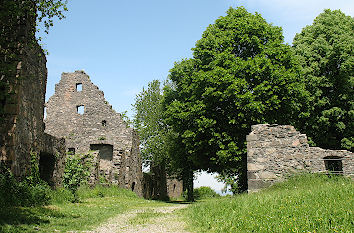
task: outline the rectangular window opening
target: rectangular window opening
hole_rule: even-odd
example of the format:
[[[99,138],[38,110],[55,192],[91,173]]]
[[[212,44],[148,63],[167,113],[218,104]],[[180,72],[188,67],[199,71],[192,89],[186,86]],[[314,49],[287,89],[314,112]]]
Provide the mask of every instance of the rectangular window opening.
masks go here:
[[[76,91],[80,92],[81,90],[82,92],[82,83],[77,83],[76,86]]]
[[[85,109],[84,105],[80,105],[78,106],[77,107],[77,113],[81,115],[84,114]]]
[[[47,107],[44,107],[44,119],[46,119],[47,115]]]
[[[99,152],[99,158],[102,159],[112,161],[113,159],[113,145],[107,144],[90,144],[90,150],[98,150]]]

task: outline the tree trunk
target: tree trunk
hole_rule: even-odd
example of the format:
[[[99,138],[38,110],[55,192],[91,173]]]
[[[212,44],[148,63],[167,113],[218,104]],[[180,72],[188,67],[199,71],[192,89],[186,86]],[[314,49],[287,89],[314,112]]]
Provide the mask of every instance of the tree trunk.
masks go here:
[[[184,167],[183,178],[183,191],[186,191],[187,193],[187,201],[193,202],[194,200],[194,185],[193,187],[194,175],[193,170],[189,167],[185,168]]]

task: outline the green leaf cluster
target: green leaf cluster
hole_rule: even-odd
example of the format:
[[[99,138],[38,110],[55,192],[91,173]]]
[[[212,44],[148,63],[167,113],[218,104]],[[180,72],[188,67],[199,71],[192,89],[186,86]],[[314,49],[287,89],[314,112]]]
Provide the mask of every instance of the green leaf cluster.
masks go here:
[[[326,10],[315,19],[313,24],[304,28],[301,33],[296,35],[293,42],[293,48],[301,66],[305,80],[306,85],[306,89],[310,92],[311,114],[307,123],[303,125],[302,129],[314,142],[317,145],[324,148],[337,149],[345,149],[353,151],[354,145],[354,76],[354,18],[346,15],[339,10]]]
[[[90,153],[84,156],[80,154],[71,154],[69,153],[66,158],[66,162],[64,171],[63,180],[63,187],[71,191],[74,196],[74,202],[78,201],[77,198],[77,191],[81,184],[86,184],[87,180],[90,175],[90,171],[93,165],[93,155]]]
[[[152,162],[156,164],[160,164],[167,159],[167,154],[166,141],[167,129],[163,119],[163,89],[159,80],[154,80],[149,83],[147,89],[143,88],[143,89],[136,97],[135,103],[133,106],[135,112],[134,121],[133,119],[134,127],[138,133],[140,138],[141,152],[142,157],[143,161],[146,166],[151,165]]]

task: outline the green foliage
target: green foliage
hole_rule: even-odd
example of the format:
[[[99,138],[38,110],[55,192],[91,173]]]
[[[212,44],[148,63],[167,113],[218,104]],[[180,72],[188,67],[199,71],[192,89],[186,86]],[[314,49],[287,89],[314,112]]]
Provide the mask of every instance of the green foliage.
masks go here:
[[[235,194],[239,193],[240,190],[238,186],[238,177],[234,175],[234,172],[223,172],[217,176],[217,180],[220,182],[222,182],[225,184],[223,189],[222,192],[226,192],[229,191]]]
[[[40,177],[39,164],[39,158],[38,154],[32,151],[30,153],[30,164],[31,166],[30,175],[27,176],[26,179],[30,184],[35,184],[43,182]]]
[[[169,76],[173,83],[172,87],[166,94],[167,109],[166,114],[168,123],[179,136],[185,150],[185,160],[190,161],[198,169],[227,173],[231,176],[237,176],[239,182],[238,186],[241,191],[246,189],[246,136],[250,131],[250,126],[259,123],[299,124],[306,114],[306,106],[300,103],[306,103],[307,95],[292,53],[291,47],[283,42],[282,29],[267,23],[259,14],[251,14],[241,7],[236,9],[231,8],[227,11],[227,15],[218,19],[207,28],[193,50],[193,58],[176,63]]]
[[[159,164],[166,160],[167,156],[166,143],[167,128],[164,122],[163,115],[163,107],[162,103],[163,99],[163,95],[160,81],[154,80],[149,83],[147,89],[143,88],[142,92],[139,93],[136,97],[135,104],[133,105],[135,112],[134,121],[133,119],[134,127],[138,133],[140,138],[141,150],[141,155],[145,165],[150,165],[151,161],[152,163]]]
[[[63,12],[68,10],[67,7],[67,0],[36,0],[37,16],[37,24],[43,24],[46,33],[48,33],[50,27],[53,26],[53,18],[57,17],[60,20],[66,17],[63,13]]]
[[[63,184],[64,188],[68,189],[74,196],[73,202],[77,202],[78,200],[77,191],[81,184],[85,184],[90,174],[90,170],[92,166],[93,155],[90,152],[89,154],[82,156],[84,155],[76,154],[68,154],[67,156],[64,173],[63,178]]]
[[[331,149],[345,149],[353,151],[354,145],[354,79],[353,75],[354,71],[354,18],[346,15],[339,10],[326,10],[315,19],[313,24],[304,28],[301,33],[296,35],[293,42],[293,48],[298,59],[301,64],[303,73],[305,77],[306,87],[311,94],[311,115],[307,123],[302,126],[302,131],[308,135],[314,142],[318,146]]]
[[[132,121],[127,114],[127,111],[123,111],[121,114],[122,119],[127,125],[127,126],[131,127],[133,126],[133,122]]]
[[[10,171],[2,166],[0,169],[0,207],[11,206],[34,206],[39,205],[48,204],[50,200],[50,194],[51,190],[49,186],[43,181],[39,180],[35,182],[30,179],[26,179],[23,181],[17,181]]]
[[[352,212],[354,208],[354,204],[352,200],[354,188],[354,184],[352,180],[341,177],[329,178],[323,175],[306,175],[292,178],[288,181],[276,185],[258,193],[237,195],[233,197],[220,198],[216,199],[209,199],[191,206],[187,209],[186,218],[191,229],[196,232],[352,232],[353,226]]]
[[[220,195],[215,192],[212,188],[204,186],[197,188],[194,189],[194,198],[197,200],[212,198],[216,197],[220,197]]]

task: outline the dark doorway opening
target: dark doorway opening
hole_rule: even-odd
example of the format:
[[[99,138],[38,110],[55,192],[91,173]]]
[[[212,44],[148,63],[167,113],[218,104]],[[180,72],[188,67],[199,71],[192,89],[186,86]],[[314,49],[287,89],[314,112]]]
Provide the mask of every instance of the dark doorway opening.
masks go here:
[[[90,146],[90,150],[98,150],[99,152],[100,159],[111,160],[113,159],[113,145],[107,144],[91,144]]]
[[[334,156],[328,156],[324,158],[325,166],[325,167],[329,174],[339,174],[337,175],[343,174],[343,168],[342,161],[342,157]]]
[[[53,175],[54,170],[55,166],[55,155],[43,152],[42,152],[40,153],[39,166],[40,178],[46,182],[51,186],[54,186]]]
[[[132,191],[134,191],[135,187],[135,182],[133,182],[131,188]]]

